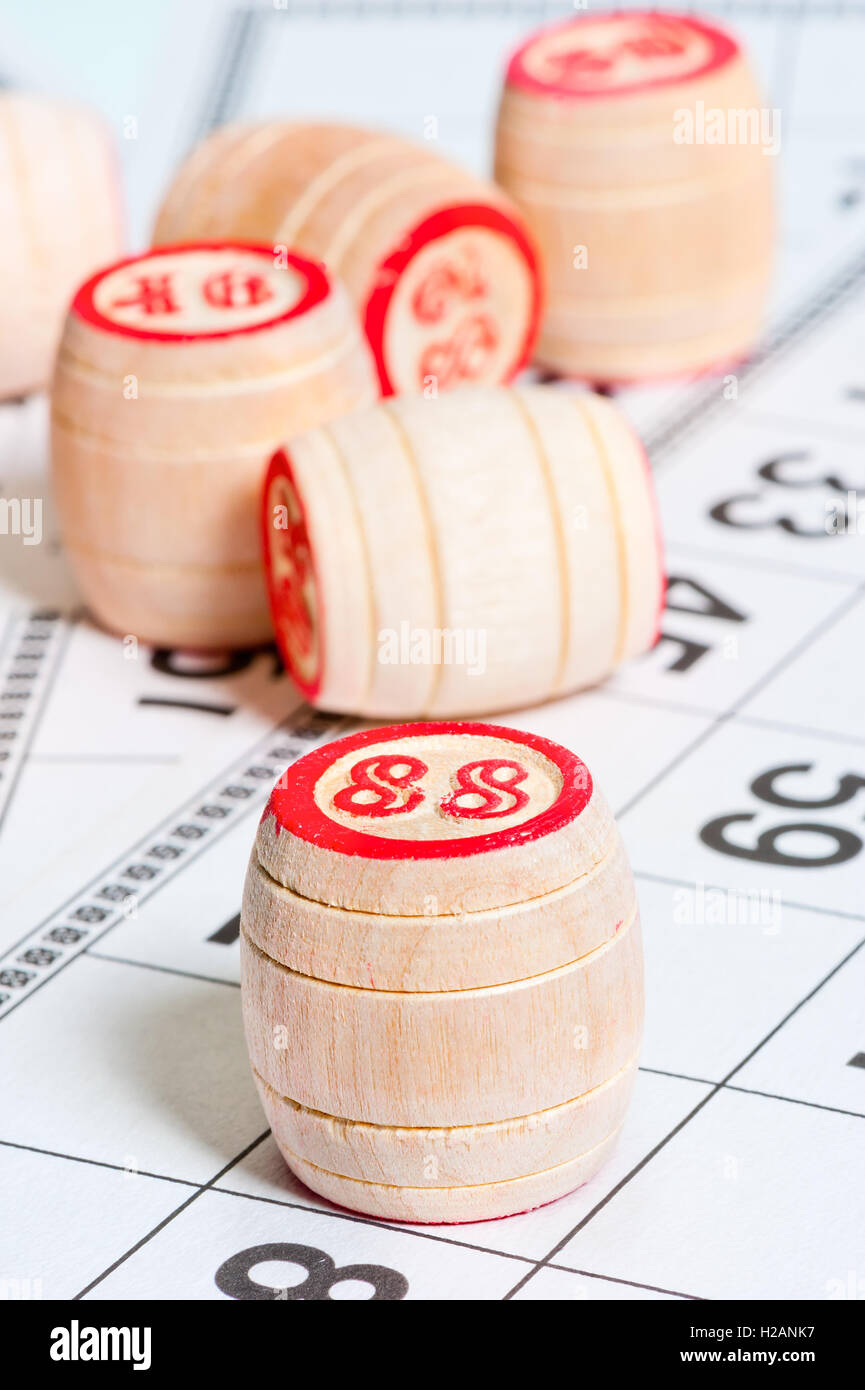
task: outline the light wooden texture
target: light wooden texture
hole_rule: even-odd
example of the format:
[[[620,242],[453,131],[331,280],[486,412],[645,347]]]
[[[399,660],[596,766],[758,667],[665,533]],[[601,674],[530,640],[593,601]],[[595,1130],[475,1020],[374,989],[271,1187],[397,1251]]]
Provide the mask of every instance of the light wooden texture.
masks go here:
[[[632,916],[612,940],[580,960],[539,976],[502,985],[461,991],[396,992],[336,985],[296,973],[266,957],[242,935],[241,952],[247,1041],[254,1069],[280,1094],[325,1113],[383,1125],[442,1126],[481,1124],[558,1105],[593,1088],[622,1068],[637,1049],[642,1027],[641,947],[639,921]]]
[[[406,916],[458,914],[521,904],[569,885],[599,864],[608,853],[615,830],[608,804],[581,760],[550,740],[494,725],[461,722],[409,724],[355,733],[328,745],[289,768],[274,789],[258,829],[255,854],[270,877],[307,899],[359,912]],[[461,786],[469,787],[456,807],[451,799]]]
[[[604,857],[568,884],[526,901],[481,911],[446,912],[399,916],[337,907],[301,896],[275,881],[261,865],[255,851],[247,874],[242,919],[248,936],[265,954],[296,971],[341,984],[397,991],[465,989],[506,982],[554,969],[594,950],[614,935],[633,910],[634,887],[620,835],[614,828]],[[438,906],[438,893],[429,894]]]
[[[623,1122],[635,1072],[642,1024],[643,992],[639,917],[633,882],[617,829],[584,764],[571,752],[538,736],[487,724],[428,723],[362,731],[321,747],[289,768],[276,785],[259,827],[243,896],[240,945],[244,1025],[256,1084],[279,1147],[292,1169],[318,1193],[361,1211],[397,1219],[461,1222],[508,1214],[551,1200],[594,1174]],[[498,905],[464,910],[475,897]],[[276,882],[267,868],[278,868],[288,886]]]
[[[630,1100],[637,1069],[636,1057],[600,1085],[571,1101],[534,1113],[492,1123],[445,1128],[386,1126],[338,1119],[287,1100],[255,1074],[258,1091],[278,1144],[293,1157],[333,1174],[364,1182],[411,1188],[456,1188],[477,1185],[480,1174],[486,1183],[502,1182],[554,1168],[592,1150],[620,1129]]]
[[[547,307],[536,356],[542,364],[561,373],[607,383],[687,373],[738,360],[752,348],[760,329],[770,275],[773,234],[773,160],[760,143],[759,124],[763,100],[739,47],[721,29],[689,16],[626,13],[579,17],[531,36],[511,60],[498,115],[495,176],[523,210],[541,249],[547,284]],[[698,138],[713,110],[731,116],[738,134],[737,113],[748,113],[746,137],[712,144]],[[693,144],[674,138],[688,133],[682,111],[693,115]],[[575,267],[577,248],[585,248],[587,264]]]
[[[106,627],[163,645],[207,648],[252,645],[269,637],[271,629],[261,571],[258,498],[269,452],[277,439],[374,400],[377,394],[371,360],[346,292],[309,261],[275,265],[272,249],[228,246],[155,251],[108,269],[78,293],[65,325],[52,388],[52,459],[65,542],[88,603]]]
[[[425,147],[382,133],[338,125],[270,123],[222,128],[196,149],[179,172],[162,205],[153,235],[156,243],[227,236],[272,241],[324,261],[346,284],[366,327],[384,393],[444,389],[465,381],[492,382],[509,379],[526,360],[536,338],[540,290],[534,251],[518,213],[500,189],[474,177]]]
[[[403,397],[292,440],[271,462],[263,503],[266,556],[275,630],[288,668],[309,700],[325,708],[401,718],[482,713],[526,705],[593,683],[655,641],[663,595],[662,557],[651,476],[641,444],[617,408],[598,396],[575,396],[546,387],[474,387],[433,400]],[[288,534],[283,524],[287,496],[297,523]]]
[[[553,1168],[503,1181],[453,1187],[412,1187],[359,1181],[330,1172],[282,1150],[288,1164],[307,1186],[328,1200],[353,1210],[384,1219],[423,1224],[463,1223],[501,1218],[528,1211],[564,1196],[593,1177],[606,1160],[616,1141],[618,1134],[610,1134],[594,1148]]]
[[[0,302],[3,311],[0,338],[0,400],[40,389],[47,385],[67,303],[79,282],[97,266],[119,255],[123,240],[119,173],[109,129],[93,114],[76,106],[35,95],[6,91],[0,92]]]

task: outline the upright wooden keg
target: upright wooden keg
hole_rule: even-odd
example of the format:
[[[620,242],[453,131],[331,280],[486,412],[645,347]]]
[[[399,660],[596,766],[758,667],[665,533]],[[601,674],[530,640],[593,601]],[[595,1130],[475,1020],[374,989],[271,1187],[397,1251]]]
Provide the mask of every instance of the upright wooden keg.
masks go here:
[[[420,723],[367,731],[325,745],[289,768],[275,787],[258,831],[245,885],[241,934],[243,1012],[250,1057],[264,1109],[288,1166],[313,1190],[345,1206],[385,1218],[427,1222],[479,1220],[512,1214],[554,1199],[589,1179],[606,1158],[624,1118],[635,1073],[642,1025],[642,969],[639,920],[633,881],[614,819],[583,762],[567,749],[532,734],[480,723]]]
[[[287,667],[308,699],[324,708],[400,718],[478,713],[533,703],[598,681],[620,662],[650,647],[656,636],[664,584],[651,478],[642,446],[621,413],[603,398],[542,387],[475,387],[430,400],[412,396],[386,402],[293,439],[271,462],[262,501],[265,560],[275,630]]]
[[[56,345],[70,297],[84,276],[120,253],[123,238],[118,164],[108,128],[87,109],[34,95],[0,91],[0,320],[0,400],[43,388],[49,382]]]
[[[249,237],[295,248],[321,261],[342,278],[360,312],[375,358],[383,394],[444,389],[465,382],[508,381],[527,360],[537,333],[540,293],[535,254],[518,211],[501,191],[425,148],[389,135],[338,125],[269,123],[264,125],[224,127],[199,147],[181,169],[161,208],[154,233],[156,243],[214,236]]]
[[[320,265],[293,254],[275,258],[271,246],[209,243],[157,249],[102,270],[79,289],[69,313],[58,357],[52,395],[52,447],[54,478],[66,545],[88,603],[107,627],[157,644],[206,648],[248,645],[267,639],[271,630],[260,559],[259,493],[274,442],[378,397],[372,361],[348,296]]]
[[[626,11],[581,17],[531,35],[510,60],[498,120],[495,175],[524,212],[541,248],[549,297],[536,356],[544,365],[560,373],[606,382],[694,372],[739,358],[751,349],[760,330],[770,273],[773,235],[772,176],[777,133],[738,43],[718,26],[688,15]]]

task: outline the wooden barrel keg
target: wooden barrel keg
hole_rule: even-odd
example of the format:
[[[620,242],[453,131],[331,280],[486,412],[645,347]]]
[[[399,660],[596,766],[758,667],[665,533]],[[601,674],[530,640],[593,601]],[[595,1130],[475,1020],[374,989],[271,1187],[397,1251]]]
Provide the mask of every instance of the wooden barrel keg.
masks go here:
[[[69,299],[81,281],[97,267],[121,253],[123,237],[120,190],[116,154],[107,127],[87,109],[35,95],[8,91],[0,92],[0,302],[3,314],[0,335],[0,400],[43,388],[50,379],[52,364]]]
[[[468,1221],[512,1214],[560,1196],[590,1178],[608,1154],[623,1121],[635,1073],[642,1023],[642,971],[639,920],[633,881],[612,814],[584,764],[573,753],[542,737],[481,723],[419,723],[361,732],[323,746],[288,769],[274,789],[258,831],[244,891],[241,934],[243,1010],[249,1053],[262,1102],[286,1162],[315,1191],[350,1208],[395,1220]]]
[[[287,667],[308,699],[324,708],[397,718],[482,713],[529,704],[597,682],[623,660],[647,649],[655,639],[663,596],[662,562],[651,480],[642,446],[620,412],[603,398],[542,387],[475,387],[430,400],[413,396],[385,402],[292,440],[272,461],[264,489],[263,522],[266,567],[275,629]]]
[[[52,449],[54,477],[66,545],[88,603],[107,628],[162,645],[208,648],[252,645],[271,634],[260,556],[258,498],[268,458],[276,440],[377,399],[374,368],[348,295],[319,265],[293,254],[275,258],[271,247],[239,244],[203,244],[157,249],[102,270],[79,289],[67,318],[57,362],[52,395]]]
[[[769,279],[773,237],[772,154],[777,152],[776,114],[767,111],[738,42],[717,26],[687,15],[624,11],[608,15],[579,17],[532,35],[515,53],[508,66],[497,126],[496,177],[524,212],[541,250],[547,281],[547,306],[536,356],[545,366],[560,373],[608,383],[691,372],[738,359],[750,351],[760,330]]]
[[[293,248],[322,261],[344,281],[361,315],[375,357],[383,394],[424,390],[428,394],[466,382],[498,382],[510,379],[527,360],[537,333],[541,292],[535,254],[519,213],[502,191],[423,147],[390,135],[339,125],[271,123],[223,128],[199,147],[181,169],[162,206],[154,233],[156,243],[206,237],[250,237]]]

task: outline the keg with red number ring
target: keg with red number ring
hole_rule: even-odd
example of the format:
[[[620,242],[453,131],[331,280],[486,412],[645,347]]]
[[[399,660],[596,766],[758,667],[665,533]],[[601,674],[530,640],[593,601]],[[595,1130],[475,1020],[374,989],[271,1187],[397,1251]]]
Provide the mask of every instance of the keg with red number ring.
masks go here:
[[[643,1003],[640,927],[633,881],[616,824],[584,763],[570,751],[538,735],[480,723],[419,723],[364,731],[325,745],[290,767],[276,785],[259,828],[245,885],[241,930],[243,1017],[256,1084],[279,1147],[292,1170],[313,1190],[346,1207],[392,1219],[428,1222],[471,1221],[512,1214],[552,1200],[589,1179],[604,1162],[623,1122],[637,1066]]]

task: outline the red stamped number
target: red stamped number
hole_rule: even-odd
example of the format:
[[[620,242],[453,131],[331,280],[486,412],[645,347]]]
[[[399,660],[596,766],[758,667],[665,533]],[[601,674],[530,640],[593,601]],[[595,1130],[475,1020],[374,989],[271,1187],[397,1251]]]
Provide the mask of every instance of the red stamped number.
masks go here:
[[[227,310],[245,309],[256,306],[275,297],[264,276],[239,270],[229,270],[204,277],[198,288],[202,300],[211,307]],[[181,313],[182,309],[173,273],[164,274],[136,276],[133,280],[134,290],[128,297],[112,300],[112,308],[138,307],[144,316]]]
[[[418,784],[430,769],[421,759],[406,754],[379,754],[361,759],[351,767],[349,784],[333,794],[333,804],[339,810],[358,817],[380,817],[411,812],[424,802],[426,796]],[[509,815],[526,807],[531,799],[519,786],[528,776],[527,768],[515,760],[495,758],[471,761],[459,767],[454,776],[454,790],[442,799],[438,809],[444,815],[454,819],[474,820]]]
[[[415,784],[428,770],[428,766],[416,757],[397,754],[387,755],[374,755],[360,760],[351,767],[350,784],[336,793],[332,802],[338,809],[357,816],[380,817],[412,811],[424,801],[424,794]]]
[[[461,381],[476,379],[485,372],[488,359],[499,345],[499,335],[494,318],[480,309],[461,318],[447,339],[430,342],[422,354],[419,364],[419,380],[422,387],[430,376],[435,377],[442,389]],[[422,324],[439,323],[452,308],[486,300],[489,293],[489,285],[481,269],[479,257],[473,248],[465,248],[461,263],[454,260],[442,260],[430,270],[413,294],[411,302],[415,319]]]

